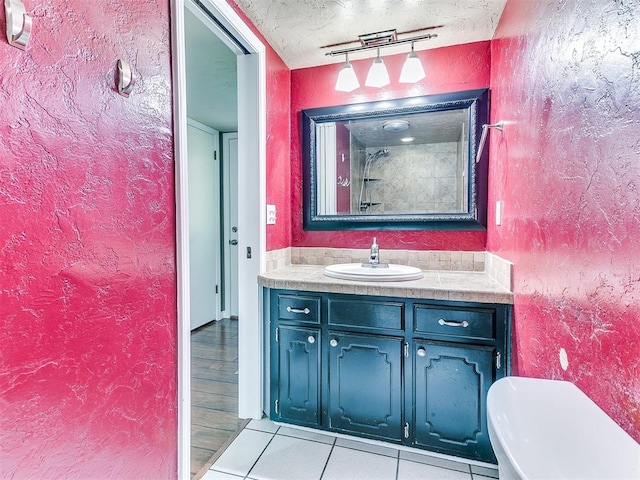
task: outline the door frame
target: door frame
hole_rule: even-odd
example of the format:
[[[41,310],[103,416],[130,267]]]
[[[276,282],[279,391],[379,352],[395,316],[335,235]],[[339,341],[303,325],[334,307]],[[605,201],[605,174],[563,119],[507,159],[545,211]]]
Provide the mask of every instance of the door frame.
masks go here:
[[[238,56],[238,135],[243,139],[238,146],[239,170],[239,191],[244,192],[238,198],[239,221],[238,227],[243,236],[239,240],[239,319],[239,389],[239,418],[260,418],[262,414],[262,344],[262,316],[257,276],[265,270],[266,233],[266,189],[265,185],[266,155],[266,54],[264,45],[225,0],[198,0],[215,18],[228,31],[248,50],[250,54]],[[171,0],[171,39],[176,207],[177,336],[178,402],[177,474],[180,479],[190,479],[190,423],[191,419],[190,364],[188,209],[186,72],[184,10],[187,0]],[[248,248],[252,249],[251,259],[244,255]]]
[[[222,201],[223,223],[222,249],[223,249],[222,261],[224,266],[222,281],[224,294],[223,302],[225,307],[222,313],[224,318],[228,318],[233,315],[237,315],[237,293],[235,296],[236,309],[232,308],[234,300],[231,294],[232,276],[232,247],[229,243],[232,237],[236,238],[238,235],[231,235],[230,231],[232,227],[231,216],[231,211],[232,197],[237,190],[237,184],[232,186],[230,147],[231,141],[235,140],[237,144],[238,132],[222,133],[222,172],[221,179],[223,195]],[[236,281],[234,285],[237,290],[238,285],[236,272]],[[237,164],[236,166],[236,178],[237,176]]]

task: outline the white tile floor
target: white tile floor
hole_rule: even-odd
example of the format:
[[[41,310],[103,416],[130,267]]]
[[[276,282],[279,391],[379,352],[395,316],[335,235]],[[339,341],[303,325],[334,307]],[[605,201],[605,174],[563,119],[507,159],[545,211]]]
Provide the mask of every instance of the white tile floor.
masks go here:
[[[208,480],[369,480],[490,480],[498,477],[496,468],[431,455],[414,450],[410,451],[334,436],[327,432],[318,433],[277,425],[267,419],[258,421],[252,420],[217,460],[202,478]]]

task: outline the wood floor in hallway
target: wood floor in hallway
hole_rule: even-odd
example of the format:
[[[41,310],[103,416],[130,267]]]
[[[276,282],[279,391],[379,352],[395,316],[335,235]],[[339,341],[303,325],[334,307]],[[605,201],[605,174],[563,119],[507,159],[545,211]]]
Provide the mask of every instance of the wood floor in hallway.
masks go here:
[[[193,477],[236,432],[240,427],[241,423],[238,418],[238,320],[225,319],[207,324],[191,332],[191,476]]]

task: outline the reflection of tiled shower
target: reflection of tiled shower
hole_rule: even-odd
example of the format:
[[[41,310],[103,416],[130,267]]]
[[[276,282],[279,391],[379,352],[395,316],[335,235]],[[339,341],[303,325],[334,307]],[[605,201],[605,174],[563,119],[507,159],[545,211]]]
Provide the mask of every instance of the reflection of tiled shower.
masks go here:
[[[465,132],[461,132],[460,141],[452,142],[388,147],[389,154],[370,163],[369,180],[364,179],[367,155],[372,155],[381,149],[371,148],[366,151],[359,145],[352,144],[352,184],[360,186],[365,183],[364,208],[360,208],[360,188],[353,188],[351,194],[351,210],[353,214],[368,213],[440,213],[465,211],[467,203],[466,166]]]

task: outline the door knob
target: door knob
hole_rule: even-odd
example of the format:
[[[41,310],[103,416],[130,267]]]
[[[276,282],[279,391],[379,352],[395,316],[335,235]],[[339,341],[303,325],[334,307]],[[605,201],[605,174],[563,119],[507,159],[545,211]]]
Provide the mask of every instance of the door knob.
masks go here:
[[[234,239],[230,240],[229,239],[229,244],[234,246],[237,245],[238,245],[238,240]]]
[[[336,339],[331,339],[329,343],[330,343],[331,347],[336,347],[338,344],[338,340]]]
[[[421,347],[422,348],[418,348],[417,353],[418,356],[421,357],[425,357],[426,355],[426,351],[425,349]]]
[[[309,337],[308,335],[308,343],[312,344],[315,343],[315,339],[314,336],[310,335]]]

